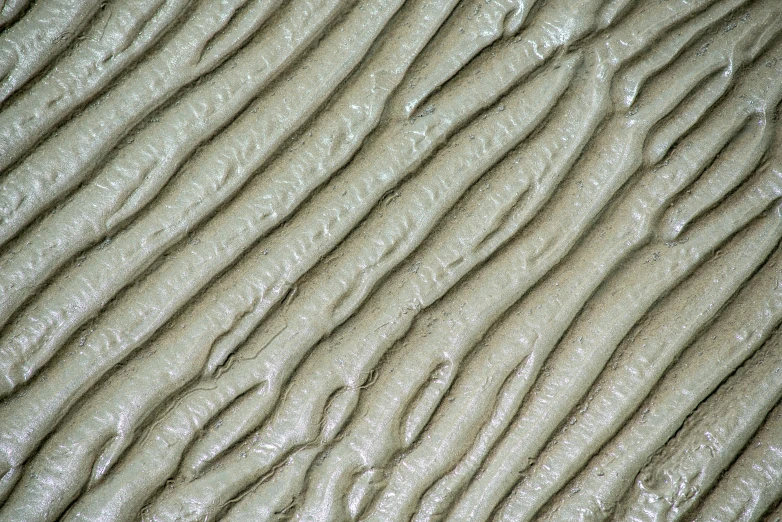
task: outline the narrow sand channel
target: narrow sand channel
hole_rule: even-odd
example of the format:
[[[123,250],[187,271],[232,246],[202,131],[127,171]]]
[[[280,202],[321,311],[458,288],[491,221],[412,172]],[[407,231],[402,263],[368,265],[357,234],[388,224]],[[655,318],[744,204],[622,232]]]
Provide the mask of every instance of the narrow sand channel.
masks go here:
[[[764,0],[7,0],[0,4],[0,521],[485,521],[780,521],[782,505],[782,1]]]

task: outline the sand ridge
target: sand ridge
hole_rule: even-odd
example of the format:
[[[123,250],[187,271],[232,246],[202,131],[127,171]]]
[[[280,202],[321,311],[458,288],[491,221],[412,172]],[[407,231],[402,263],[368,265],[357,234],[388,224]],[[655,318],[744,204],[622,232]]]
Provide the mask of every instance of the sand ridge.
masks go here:
[[[97,520],[416,520],[773,520],[781,510],[782,279],[782,5],[776,0],[405,0],[37,0],[9,0],[0,6],[0,521]]]

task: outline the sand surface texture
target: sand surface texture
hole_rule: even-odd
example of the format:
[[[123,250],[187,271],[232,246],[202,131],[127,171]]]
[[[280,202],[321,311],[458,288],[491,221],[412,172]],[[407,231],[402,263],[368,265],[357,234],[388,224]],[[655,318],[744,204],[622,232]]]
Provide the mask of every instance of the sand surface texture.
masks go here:
[[[782,509],[782,0],[7,0],[0,2],[0,522],[75,521],[529,521],[780,521]]]

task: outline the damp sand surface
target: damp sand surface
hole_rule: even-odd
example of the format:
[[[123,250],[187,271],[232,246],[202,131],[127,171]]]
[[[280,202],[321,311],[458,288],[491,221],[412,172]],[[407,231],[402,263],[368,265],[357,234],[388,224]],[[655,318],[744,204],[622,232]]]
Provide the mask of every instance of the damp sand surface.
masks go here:
[[[112,520],[503,521],[724,521],[777,520],[782,512],[782,105],[782,4],[775,0],[528,0],[73,0],[7,0],[0,8],[0,521]]]

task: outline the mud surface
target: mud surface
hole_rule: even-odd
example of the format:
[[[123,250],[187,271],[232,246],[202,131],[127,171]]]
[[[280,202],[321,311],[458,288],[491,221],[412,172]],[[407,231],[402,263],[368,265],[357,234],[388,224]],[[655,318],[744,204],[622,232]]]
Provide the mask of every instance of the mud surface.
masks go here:
[[[6,0],[0,8],[0,521],[111,520],[187,521],[242,520],[374,521],[777,520],[782,516],[782,127],[782,1],[769,0]]]

